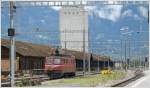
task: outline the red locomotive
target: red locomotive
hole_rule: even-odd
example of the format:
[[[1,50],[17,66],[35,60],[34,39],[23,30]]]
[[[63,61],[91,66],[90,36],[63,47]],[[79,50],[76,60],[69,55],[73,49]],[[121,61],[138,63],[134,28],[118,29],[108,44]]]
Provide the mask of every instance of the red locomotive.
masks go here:
[[[60,51],[56,50],[56,54],[49,57],[46,57],[45,66],[45,72],[47,73],[50,78],[56,78],[64,76],[74,76],[75,74],[76,67],[75,56],[69,55],[58,54],[60,53],[58,52]]]

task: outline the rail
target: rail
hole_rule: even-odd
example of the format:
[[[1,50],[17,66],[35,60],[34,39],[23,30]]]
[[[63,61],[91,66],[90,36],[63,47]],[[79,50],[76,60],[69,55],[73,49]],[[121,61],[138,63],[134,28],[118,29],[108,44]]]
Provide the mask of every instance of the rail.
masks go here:
[[[132,82],[133,81],[134,81],[142,77],[143,76],[144,76],[143,72],[140,70],[138,70],[133,73],[136,74],[132,77],[128,79],[122,81],[118,83],[111,85],[111,87],[123,87]]]

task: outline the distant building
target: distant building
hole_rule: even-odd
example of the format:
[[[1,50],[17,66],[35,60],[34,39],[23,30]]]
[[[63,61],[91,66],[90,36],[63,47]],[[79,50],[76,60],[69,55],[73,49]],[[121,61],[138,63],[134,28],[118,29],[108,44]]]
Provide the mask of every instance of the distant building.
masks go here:
[[[79,51],[83,51],[84,42],[83,44],[84,38],[85,40],[85,52],[88,52],[88,15],[83,6],[64,6],[60,11],[60,23],[59,25],[61,33],[60,32],[61,44],[62,48],[65,48],[71,50]],[[86,35],[85,36],[85,37],[82,36]],[[86,31],[83,31],[84,30]]]

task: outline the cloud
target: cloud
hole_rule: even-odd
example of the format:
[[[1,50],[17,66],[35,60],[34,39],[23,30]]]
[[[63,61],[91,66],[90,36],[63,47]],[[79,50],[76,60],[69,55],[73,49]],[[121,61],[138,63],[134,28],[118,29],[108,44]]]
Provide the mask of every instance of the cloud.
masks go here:
[[[117,21],[121,14],[121,10],[122,6],[118,5],[109,5],[111,6],[107,6],[103,11],[99,12],[99,16],[101,16],[105,18],[107,18],[113,21]]]
[[[122,5],[108,5],[104,6],[100,6],[102,7],[96,6],[86,6],[85,9],[88,10],[88,14],[92,16],[94,14],[99,17],[101,18],[110,20],[115,22],[116,21],[118,20],[121,14]],[[59,11],[61,8],[62,7],[56,6],[52,6],[51,8],[57,11]]]
[[[141,19],[138,14],[134,14],[132,10],[130,9],[125,10],[122,14],[122,17],[132,17],[136,20],[141,20]]]
[[[140,15],[135,14],[133,15],[134,19],[139,20],[140,20],[142,19],[138,16]]]
[[[40,20],[41,23],[45,23],[45,20],[43,19]]]
[[[113,40],[116,42],[120,42],[120,40]]]
[[[51,8],[54,10],[58,11],[62,8],[59,6],[52,6]]]
[[[98,34],[95,39],[98,40],[104,37],[104,33],[100,33],[102,34]]]
[[[85,9],[86,10],[88,11],[88,15],[92,16],[93,18],[93,12],[95,11],[97,7],[95,6],[86,6]]]
[[[133,13],[131,9],[129,9],[127,10],[122,13],[123,18],[125,16],[133,16]]]
[[[36,36],[41,39],[46,39],[47,41],[48,37],[49,36],[45,36],[40,34]]]
[[[122,5],[105,5],[107,6],[103,6],[99,8],[97,7],[99,6],[95,7],[91,7],[87,8],[89,10],[89,14],[90,16],[92,12],[93,13],[100,18],[107,19],[112,21],[115,22],[120,18],[121,14]]]
[[[120,31],[128,31],[129,29],[129,27],[127,26],[125,26],[121,28]]]
[[[122,35],[126,35],[131,36],[133,32],[133,30],[132,30],[127,26],[123,27],[120,29],[120,31]]]
[[[89,11],[92,11],[96,9],[98,7],[96,6],[86,6],[85,9]]]
[[[122,35],[132,35],[133,31],[129,31],[127,32],[122,32]]]
[[[149,47],[146,43],[145,45],[144,43],[143,48],[148,48]]]
[[[148,9],[146,7],[142,6],[140,6],[139,9],[140,14],[144,17],[147,18],[148,16]]]
[[[114,41],[110,39],[106,41],[110,42]]]

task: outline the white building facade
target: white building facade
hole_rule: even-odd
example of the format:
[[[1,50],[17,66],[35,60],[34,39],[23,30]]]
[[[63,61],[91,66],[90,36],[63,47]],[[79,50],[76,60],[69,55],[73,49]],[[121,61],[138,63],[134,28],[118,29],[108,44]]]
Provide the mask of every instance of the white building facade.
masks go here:
[[[62,48],[64,48],[65,50],[65,48],[69,50],[82,51],[88,52],[88,15],[87,11],[85,11],[84,7],[80,6],[63,6],[60,11],[59,16],[60,14],[59,18],[60,16],[59,20],[60,18],[59,22],[61,23],[59,23],[60,33],[60,39]]]

